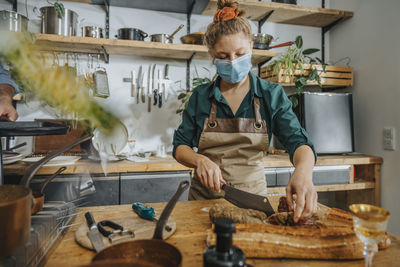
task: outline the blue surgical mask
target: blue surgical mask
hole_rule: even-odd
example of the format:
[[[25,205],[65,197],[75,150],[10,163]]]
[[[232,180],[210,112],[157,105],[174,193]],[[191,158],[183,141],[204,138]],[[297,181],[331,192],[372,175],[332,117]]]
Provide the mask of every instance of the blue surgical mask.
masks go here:
[[[217,72],[221,77],[224,80],[229,83],[237,83],[243,80],[247,75],[251,69],[252,66],[251,61],[251,52],[242,56],[231,61],[232,60],[219,59],[215,59],[216,69],[217,67]]]

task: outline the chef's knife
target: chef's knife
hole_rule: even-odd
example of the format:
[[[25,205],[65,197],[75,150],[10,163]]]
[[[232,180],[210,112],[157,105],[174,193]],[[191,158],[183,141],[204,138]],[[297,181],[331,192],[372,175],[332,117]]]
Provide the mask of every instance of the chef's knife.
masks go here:
[[[275,213],[275,212],[270,203],[267,197],[262,196],[250,193],[234,188],[225,184],[222,184],[222,188],[225,192],[225,199],[235,205],[241,208],[252,209],[261,211],[265,213],[269,216]]]
[[[157,80],[158,84],[158,107],[161,108],[162,106],[162,99],[163,97],[162,90],[161,86],[162,88],[161,71],[163,70],[159,69],[158,72],[158,82]]]
[[[154,101],[153,105],[157,105],[158,93],[158,88],[155,87],[158,86],[158,80],[156,76],[156,64],[154,64],[152,72],[152,80],[153,86],[152,86]]]
[[[131,71],[131,80],[132,78],[131,85],[131,97],[135,97],[136,95],[136,73],[135,71]]]
[[[91,213],[90,212],[86,212],[85,215],[86,221],[88,226],[90,230],[87,234],[92,244],[96,251],[97,252],[102,251],[100,250],[104,249],[104,244],[100,233],[98,230],[97,225]]]
[[[152,75],[152,65],[149,66],[148,77],[148,86],[147,90],[148,102],[148,112],[151,112],[151,107],[152,95],[153,77],[151,77],[155,75]],[[155,63],[154,66],[155,68]]]
[[[146,71],[144,71],[142,81],[141,95],[141,99],[142,103],[145,103],[145,98],[146,92],[147,82],[148,76]]]
[[[143,69],[141,65],[139,68],[137,82],[138,83],[137,88],[137,96],[136,103],[139,104],[140,93],[143,88],[141,88],[143,84]]]
[[[164,98],[164,102],[166,102],[168,98],[170,82],[171,82],[169,78],[169,64],[167,64],[165,65],[164,76],[164,80],[163,82],[164,86],[163,90],[164,88],[163,94]]]

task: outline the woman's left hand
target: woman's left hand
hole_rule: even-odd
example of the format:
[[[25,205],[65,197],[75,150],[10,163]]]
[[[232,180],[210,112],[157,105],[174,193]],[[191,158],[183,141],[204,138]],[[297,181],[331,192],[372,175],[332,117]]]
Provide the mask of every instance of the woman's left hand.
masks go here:
[[[300,168],[296,168],[293,174],[290,179],[288,184],[286,188],[286,193],[289,206],[290,210],[293,210],[293,194],[296,194],[296,207],[294,213],[294,222],[306,220],[310,218],[316,212],[317,208],[317,202],[318,196],[316,191],[312,182],[312,169],[310,170]]]

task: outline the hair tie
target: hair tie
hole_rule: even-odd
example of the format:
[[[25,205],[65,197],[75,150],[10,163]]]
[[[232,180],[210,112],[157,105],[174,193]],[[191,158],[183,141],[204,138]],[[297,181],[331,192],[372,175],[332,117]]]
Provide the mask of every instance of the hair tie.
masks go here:
[[[235,18],[239,15],[240,11],[236,8],[230,7],[225,7],[222,9],[218,9],[215,14],[214,17],[214,22],[225,21],[230,20]]]

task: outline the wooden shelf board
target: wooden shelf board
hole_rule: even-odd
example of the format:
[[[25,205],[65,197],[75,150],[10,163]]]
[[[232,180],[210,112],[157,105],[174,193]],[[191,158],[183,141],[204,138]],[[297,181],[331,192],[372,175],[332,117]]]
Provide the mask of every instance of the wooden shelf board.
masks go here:
[[[207,48],[201,45],[175,44],[170,44],[151,42],[111,39],[100,39],[87,37],[67,36],[61,36],[49,34],[36,34],[37,39],[36,42],[42,51],[72,52],[81,53],[102,53],[102,46],[106,49],[107,53],[111,55],[127,55],[144,56],[164,58],[182,59],[187,60],[195,53],[194,59],[201,59],[205,60],[210,59]],[[253,50],[253,64],[257,64],[266,60],[267,60],[276,55],[275,52],[267,50]]]
[[[340,19],[347,19],[353,17],[353,12],[347,11],[330,9],[286,4],[272,2],[249,0],[241,0],[239,7],[242,9],[246,9],[248,18],[252,20],[258,21],[265,17],[270,11],[274,11],[267,21],[272,22],[286,24],[320,27],[324,27],[329,25]],[[217,0],[210,0],[202,14],[204,15],[213,16],[217,8]]]
[[[374,189],[375,187],[375,182],[354,182],[356,183],[346,184],[342,184],[322,185],[316,185],[315,187],[317,192],[323,192],[340,191],[353,190],[357,190]],[[267,190],[269,195],[270,194],[286,194],[285,187],[269,187]]]

